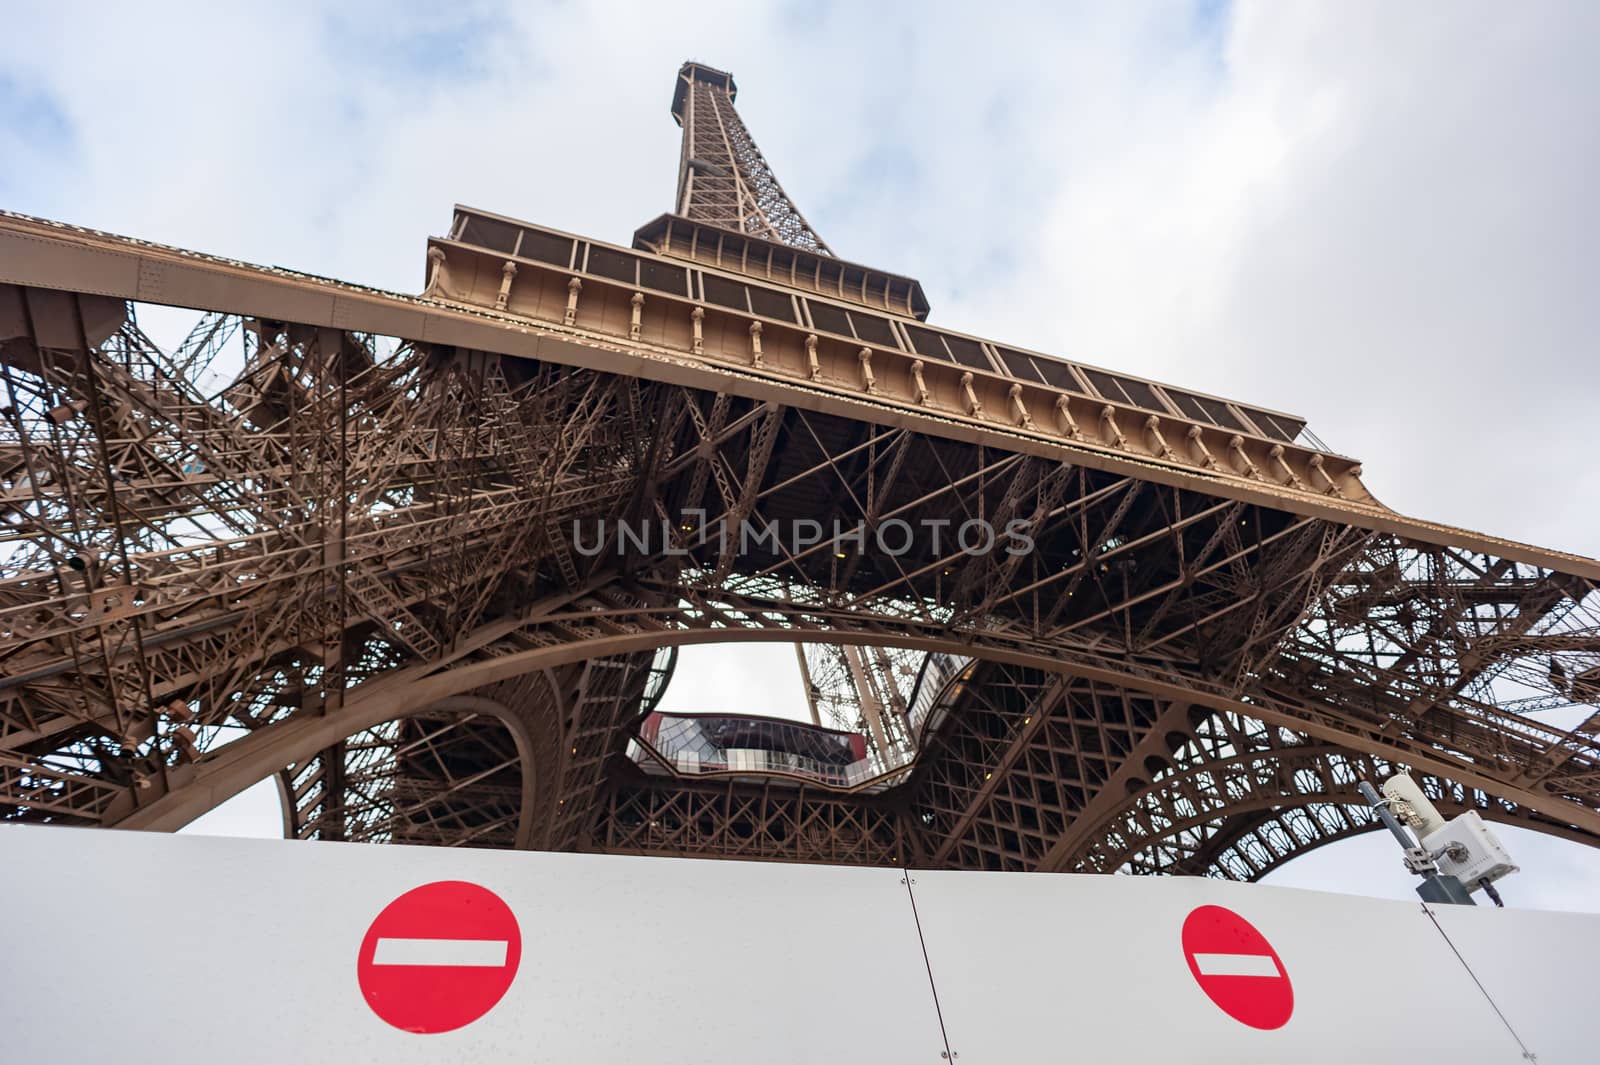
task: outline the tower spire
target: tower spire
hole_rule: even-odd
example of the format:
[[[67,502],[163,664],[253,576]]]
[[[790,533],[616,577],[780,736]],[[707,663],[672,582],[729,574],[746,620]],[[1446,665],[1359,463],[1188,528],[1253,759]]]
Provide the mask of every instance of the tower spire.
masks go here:
[[[733,106],[737,89],[731,74],[688,61],[680,69],[671,111],[683,130],[676,213],[684,217],[826,255],[834,255],[788,197]]]

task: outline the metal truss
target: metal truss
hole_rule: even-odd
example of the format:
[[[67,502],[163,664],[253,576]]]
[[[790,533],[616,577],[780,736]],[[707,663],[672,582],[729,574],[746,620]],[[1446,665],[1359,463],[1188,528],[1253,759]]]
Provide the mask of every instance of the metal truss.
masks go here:
[[[736,89],[731,75],[699,64],[685,63],[679,73],[678,92],[674,100],[674,113],[684,130],[679,172],[677,213],[683,217],[825,255],[833,254],[789,199],[734,108]]]
[[[10,573],[6,588],[6,801],[14,818],[156,824],[283,767],[294,834],[560,845],[610,838],[589,819],[609,787],[650,677],[651,651],[683,642],[825,634],[837,643],[962,654],[1037,671],[1036,685],[1111,684],[1118,700],[1079,695],[1108,752],[1133,751],[1158,698],[1246,717],[1499,796],[1572,836],[1596,831],[1597,760],[1592,735],[1546,727],[1493,701],[1495,683],[1572,698],[1593,660],[1597,596],[1585,579],[1098,470],[726,394],[358,336],[207,316],[171,357],[125,320],[91,350],[8,342],[4,377],[13,414]],[[1181,859],[1122,854],[1103,838],[1072,861],[1002,834],[997,789],[1042,779],[1003,730],[972,747],[1002,699],[1036,732],[1060,715],[1035,712],[1016,684],[966,679],[924,748],[912,786],[934,863],[1166,868]],[[870,534],[890,518],[953,525],[973,514],[1024,522],[1037,547],[1030,555],[970,554],[948,541],[889,555],[850,541],[736,547],[675,520],[690,509],[759,526],[823,512]],[[665,532],[656,546],[580,555],[572,540],[596,514],[658,521]],[[239,371],[208,397],[174,377],[198,337],[237,340]],[[1058,789],[1102,787],[1125,768],[1105,762],[1076,785],[1060,764],[1047,766]],[[1092,824],[1089,792],[1036,816]],[[505,711],[451,708],[460,697],[484,699]],[[299,733],[332,737],[303,750],[286,742]],[[1071,749],[1065,737],[1042,733],[1047,750]]]
[[[313,761],[283,770],[283,794],[295,797],[291,838],[510,847],[515,843],[522,812],[521,759],[505,726],[472,713],[458,715],[431,708],[425,712],[368,729],[323,751]]]
[[[1150,697],[1141,692],[998,663],[984,663],[965,678],[947,729],[926,753],[915,791],[915,811],[933,845],[933,864],[986,869],[1201,874],[1255,880],[1288,859],[1324,843],[1371,828],[1356,782],[1383,778],[1405,766],[1239,714]],[[1443,811],[1478,810],[1483,816],[1595,844],[1600,836],[1593,828],[1581,830],[1436,775],[1421,775],[1421,782]]]
[[[908,715],[910,695],[925,656],[898,648],[819,644],[797,645],[797,654],[813,723],[821,726],[856,732],[866,736],[869,759],[877,773],[888,773],[910,764],[916,756],[915,736]]]
[[[822,342],[793,298],[787,324],[706,301],[682,266],[643,254],[626,269],[571,242],[529,246],[523,230],[495,253],[434,250],[428,296],[410,298],[6,216],[0,225],[0,692],[0,808],[6,819],[173,829],[261,778],[279,780],[289,836],[977,868],[1199,873],[1253,879],[1291,856],[1368,826],[1352,809],[1354,779],[1408,766],[1444,804],[1590,843],[1600,838],[1600,563],[1402,517],[1368,498],[1354,462],[1282,436],[1276,443],[1170,412],[1130,421],[1130,405],[916,358],[907,349]],[[804,643],[816,721],[864,730],[893,787],[833,789],[769,779],[643,775],[627,753],[682,644]],[[715,206],[693,139],[734,122],[731,79],[696,66],[681,80],[685,210],[736,210],[738,229],[809,248],[757,190]],[[188,337],[157,344],[139,298],[196,310]],[[982,524],[1025,534],[1028,550],[973,550],[958,530]],[[1054,403],[1059,430],[1033,421]]]
[[[609,852],[845,864],[914,865],[914,834],[901,806],[877,797],[845,797],[801,787],[723,783],[681,782],[667,787],[657,780],[639,778],[620,772],[595,811],[591,833],[583,842],[586,847]]]
[[[600,505],[628,489],[625,469],[640,447],[627,383],[615,379],[572,393],[576,380],[488,358],[347,334],[205,315],[173,356],[164,355],[129,318],[102,340],[94,357],[13,338],[2,368],[7,414],[5,661],[0,727],[8,752],[40,752],[38,760],[11,754],[3,773],[22,812],[59,813],[66,789],[74,809],[115,814],[115,796],[165,786],[172,765],[193,762],[220,738],[303,712],[328,712],[369,675],[447,653],[453,636],[501,610],[495,597],[561,587],[576,576],[559,521],[570,508]],[[200,395],[183,370],[214,359],[231,340],[237,373],[213,395]],[[510,583],[504,579],[508,558],[538,560]],[[29,316],[56,313],[42,294],[32,293]],[[83,790],[83,772],[121,787]],[[84,321],[70,300],[58,325]],[[571,422],[588,414],[603,439]],[[576,466],[593,463],[599,476],[574,476]]]

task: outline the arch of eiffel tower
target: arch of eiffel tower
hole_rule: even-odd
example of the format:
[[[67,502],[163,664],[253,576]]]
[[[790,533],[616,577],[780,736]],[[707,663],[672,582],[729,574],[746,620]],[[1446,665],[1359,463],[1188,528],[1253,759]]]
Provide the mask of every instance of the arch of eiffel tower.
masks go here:
[[[1600,562],[1403,516],[1372,497],[1357,461],[1325,446],[1297,416],[933,326],[920,282],[839,258],[793,205],[737,114],[732,76],[693,62],[679,70],[670,109],[683,130],[675,207],[615,245],[462,206],[426,249],[422,295],[399,294],[5,213],[0,221],[0,809],[9,820],[173,830],[260,780],[277,779],[288,837],[984,869],[1196,873],[1252,880],[1304,851],[1371,828],[1354,784],[1408,767],[1441,806],[1595,845],[1600,837]],[[797,645],[811,721],[773,719],[774,692],[755,690],[735,713],[667,714],[657,707],[681,646],[751,642]],[[968,551],[955,536],[974,522],[1026,531],[1032,551]],[[822,537],[708,535],[708,530],[808,528]]]

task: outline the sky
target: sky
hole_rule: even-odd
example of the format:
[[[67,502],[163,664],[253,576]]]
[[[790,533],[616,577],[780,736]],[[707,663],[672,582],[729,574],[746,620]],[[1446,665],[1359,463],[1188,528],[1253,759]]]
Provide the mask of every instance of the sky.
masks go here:
[[[1600,4],[1187,2],[919,4],[341,4],[335,13],[300,4],[104,5],[12,0],[0,46],[0,206],[157,241],[407,291],[421,289],[425,236],[444,232],[457,202],[624,244],[636,226],[672,207],[679,132],[667,112],[677,65],[690,57],[734,72],[742,115],[792,198],[841,256],[922,279],[940,325],[1300,414],[1333,449],[1364,460],[1367,486],[1396,510],[1543,545],[1600,556],[1600,479],[1591,426],[1599,405],[1600,113]],[[685,650],[669,707],[795,712],[801,696],[789,649]],[[1525,871],[1503,885],[1513,905],[1600,910],[1600,852],[1509,830],[1505,839]],[[1392,842],[1373,834],[1296,859],[1268,881],[1410,897]],[[205,831],[276,832],[276,797],[258,789],[192,827]]]

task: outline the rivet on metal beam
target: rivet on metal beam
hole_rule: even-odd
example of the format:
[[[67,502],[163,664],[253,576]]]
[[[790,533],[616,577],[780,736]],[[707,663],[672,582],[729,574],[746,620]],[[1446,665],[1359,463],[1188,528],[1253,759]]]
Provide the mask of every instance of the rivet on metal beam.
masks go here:
[[[863,347],[858,351],[858,356],[862,369],[863,383],[866,391],[870,394],[876,394],[877,390],[871,362],[872,351],[867,347]]]
[[[974,417],[983,417],[983,408],[975,393],[974,384],[974,376],[970,371],[964,373],[961,378],[960,383],[963,389],[967,403],[967,413]]]
[[[820,379],[820,365],[817,352],[818,338],[815,334],[807,334],[804,342],[809,370],[809,379],[814,380]]]
[[[502,269],[502,278],[495,305],[496,309],[502,311],[506,308],[508,301],[513,279],[518,271],[516,263],[511,260],[507,260]]]
[[[571,326],[575,323],[579,295],[583,286],[580,278],[575,276],[568,281],[568,297],[564,320],[564,325]]]
[[[924,364],[922,360],[913,360],[910,367],[910,371],[917,403],[921,405],[927,405],[930,397],[924,378]]]
[[[703,321],[705,314],[704,308],[696,306],[691,310],[692,336],[692,351],[696,354],[703,354]]]
[[[631,313],[630,330],[630,339],[637,341],[640,337],[642,318],[642,311],[645,301],[644,293],[635,290],[630,300]]]
[[[1100,412],[1101,432],[1102,441],[1111,444],[1120,449],[1127,449],[1127,440],[1115,421],[1115,409],[1108,404],[1103,406]]]
[[[751,322],[749,329],[753,367],[763,367],[763,356],[761,342],[763,324],[758,320]]]
[[[1054,404],[1058,417],[1058,422],[1062,431],[1072,439],[1077,440],[1082,440],[1082,432],[1070,409],[1070,402],[1067,396],[1063,394],[1058,396]]]
[[[1018,425],[1030,430],[1035,428],[1033,421],[1024,403],[1022,396],[1023,390],[1021,384],[1013,383],[1009,390],[1009,396]]]

